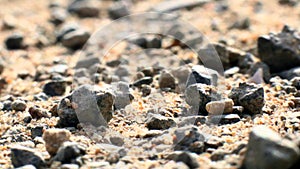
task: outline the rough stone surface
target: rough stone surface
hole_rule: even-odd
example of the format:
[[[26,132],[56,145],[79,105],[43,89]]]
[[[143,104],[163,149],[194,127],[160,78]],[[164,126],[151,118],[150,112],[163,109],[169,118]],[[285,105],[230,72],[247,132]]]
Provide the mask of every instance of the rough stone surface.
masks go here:
[[[175,151],[174,153],[170,154],[167,158],[167,159],[172,160],[178,162],[182,162],[186,164],[190,169],[194,169],[199,167],[200,166],[197,160],[196,156],[188,152],[180,151]]]
[[[233,111],[233,107],[234,103],[232,99],[224,99],[226,100],[217,101],[213,101],[206,104],[206,109],[210,116],[211,115],[217,115],[225,113],[231,113]]]
[[[234,101],[235,105],[239,105],[244,107],[246,111],[251,114],[256,114],[261,112],[262,108],[264,105],[264,89],[254,84],[242,83],[241,84],[240,82],[239,87],[233,88],[230,94],[229,93],[229,98],[230,98]]]
[[[205,108],[206,104],[213,100],[218,100],[220,97],[216,90],[211,86],[204,84],[197,83],[188,87],[185,92],[186,101],[194,110],[198,111],[198,114],[201,115],[207,115],[208,113]]]
[[[64,164],[67,164],[74,163],[77,157],[79,157],[85,154],[85,149],[80,145],[74,142],[64,142],[58,150],[57,153],[53,158],[54,161],[58,161]]]
[[[76,127],[80,120],[81,123],[88,123],[97,126],[106,125],[108,121],[112,118],[112,113],[113,107],[115,100],[115,96],[109,92],[98,91],[92,88],[94,86],[84,85],[76,89],[73,93],[66,97],[62,99],[59,105],[58,110],[58,114],[60,118],[59,123],[58,121],[58,126],[63,127]]]
[[[249,142],[247,147],[247,151],[243,163],[243,167],[246,169],[268,168],[277,169],[287,169],[293,165],[299,157],[300,154],[299,149],[296,144],[289,140],[282,138],[279,134],[268,128],[264,126],[258,126],[254,128],[250,134]]]
[[[46,144],[46,149],[50,155],[54,156],[59,148],[65,141],[69,141],[70,139],[71,134],[68,130],[64,129],[48,129],[44,132],[43,137],[43,138]]]
[[[14,167],[21,167],[25,165],[32,165],[38,168],[42,167],[45,163],[45,162],[42,156],[37,152],[33,149],[22,146],[16,146],[11,148],[11,160]]]
[[[258,42],[258,54],[262,61],[266,63],[270,68],[271,73],[275,73],[290,69],[295,67],[300,66],[300,53],[298,49],[298,47],[300,43],[300,38],[296,36],[297,32],[286,25],[281,32],[277,34],[272,34],[266,35],[259,37]]]
[[[159,80],[159,87],[162,89],[172,89],[174,90],[176,86],[176,82],[175,79],[172,74],[169,73],[164,71],[164,72],[161,73]]]
[[[146,125],[148,129],[153,130],[164,130],[176,125],[175,121],[171,118],[165,117],[161,115],[157,114],[152,114],[146,121]]]
[[[66,90],[66,87],[67,85],[65,81],[51,81],[47,83],[46,83],[43,88],[43,92],[48,95],[51,96],[60,96],[64,94]]]

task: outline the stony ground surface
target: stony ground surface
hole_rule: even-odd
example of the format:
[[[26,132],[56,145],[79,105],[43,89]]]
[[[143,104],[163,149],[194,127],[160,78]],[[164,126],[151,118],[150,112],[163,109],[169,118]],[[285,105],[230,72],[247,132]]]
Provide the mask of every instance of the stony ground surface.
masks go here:
[[[60,1],[0,0],[0,122],[0,168],[59,168],[63,169],[94,168],[206,168],[222,169],[226,168],[253,169],[295,169],[300,167],[300,6],[297,0],[228,0],[171,1],[155,0],[139,1],[135,0],[113,1],[109,0],[103,1],[98,0]],[[104,54],[99,51],[112,40],[103,35],[93,33],[123,16],[147,11],[159,11],[172,14],[173,18],[165,24],[150,25],[155,29],[169,26],[175,29],[167,30],[183,42],[163,35],[143,34],[133,36],[116,43]],[[222,71],[209,69],[204,67],[215,68],[199,58],[197,54],[213,57],[212,46],[222,63]],[[189,31],[189,26],[177,30],[174,23],[176,19],[193,25],[202,35]],[[120,27],[115,30],[105,30],[106,35],[120,32],[124,28]],[[96,38],[95,43],[84,45],[91,36]],[[198,54],[186,46],[199,49]],[[139,26],[143,29],[149,29],[143,25]],[[206,41],[202,40],[204,34]]]

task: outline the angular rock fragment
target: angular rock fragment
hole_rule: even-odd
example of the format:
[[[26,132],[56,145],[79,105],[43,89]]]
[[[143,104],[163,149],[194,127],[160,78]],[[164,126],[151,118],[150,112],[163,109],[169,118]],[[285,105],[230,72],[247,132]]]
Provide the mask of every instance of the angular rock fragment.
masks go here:
[[[118,2],[109,7],[108,12],[109,15],[111,19],[116,20],[114,19],[118,19],[125,16],[130,15],[130,10],[129,12],[128,6],[125,5],[124,2]]]
[[[23,41],[24,37],[21,33],[15,33],[7,37],[5,41],[5,46],[6,44],[7,49],[22,49],[20,48],[24,47]]]
[[[172,160],[178,162],[182,162],[186,164],[190,169],[194,169],[199,167],[200,166],[198,162],[196,157],[197,157],[196,155],[183,151],[176,151],[171,154],[167,156],[168,161],[169,160]]]
[[[257,114],[261,112],[262,108],[264,105],[264,89],[254,84],[242,83],[241,84],[240,82],[239,87],[233,88],[230,94],[229,93],[229,98],[231,98],[234,102],[235,105],[243,106],[248,113],[253,114]]]
[[[211,123],[216,124],[229,124],[236,123],[240,121],[240,119],[239,115],[235,114],[229,114],[225,115],[221,115],[211,116],[208,121]]]
[[[67,164],[74,163],[77,157],[79,157],[85,154],[86,153],[84,148],[80,145],[74,142],[64,142],[60,147],[57,152],[57,153],[53,158],[54,161],[58,161],[64,164]]]
[[[21,167],[25,165],[32,165],[38,168],[39,168],[45,165],[45,162],[43,158],[40,153],[39,154],[36,150],[22,146],[16,146],[11,148],[11,161],[13,166],[17,168],[17,167]]]
[[[120,109],[124,108],[131,103],[131,102],[134,98],[132,94],[130,92],[129,84],[128,84],[124,82],[120,82],[116,83],[113,83],[112,86],[112,91],[115,96],[115,101],[114,106],[116,109]]]
[[[41,108],[37,106],[33,106],[31,107],[30,107],[28,111],[30,115],[33,119],[39,119],[45,117],[45,118],[49,118],[51,116],[49,115],[48,114],[47,110]]]
[[[80,123],[87,123],[91,124],[95,126],[101,126],[106,125],[108,121],[112,118],[112,113],[113,107],[115,100],[115,96],[109,92],[96,90],[91,86],[87,85],[83,85],[73,91],[73,93],[66,97],[62,99],[58,107],[58,114],[60,118],[58,122],[58,126],[63,127],[76,127],[80,119]]]
[[[70,140],[71,133],[68,130],[64,129],[47,129],[43,134],[43,138],[45,142],[46,149],[51,156],[55,155],[60,146],[65,142]]]
[[[53,81],[47,82],[43,87],[43,92],[48,95],[51,96],[60,96],[64,94],[66,90],[67,83],[64,81],[55,80]]]
[[[177,150],[189,151],[194,152],[199,154],[203,152],[205,147],[204,145],[205,137],[199,131],[197,127],[189,125],[190,126],[181,127],[175,130],[174,135],[175,133],[175,137],[173,143],[175,145],[174,149]]]
[[[163,115],[155,114],[151,114],[149,118],[146,121],[146,125],[148,129],[153,130],[163,130],[167,129],[176,125],[175,121],[171,118],[162,116]]]
[[[85,57],[87,58],[80,59],[77,63],[75,67],[75,69],[84,68],[88,69],[88,68],[92,67],[92,66],[100,63],[100,61],[98,57]]]
[[[279,134],[268,128],[264,126],[258,126],[253,128],[251,133],[250,133],[248,146],[247,147],[247,151],[245,157],[243,161],[243,168],[248,169],[266,168],[279,169],[288,169],[296,162],[300,155],[300,151],[296,144],[289,140],[282,138]]]
[[[186,89],[185,94],[186,102],[191,106],[193,110],[197,111],[199,115],[207,115],[208,113],[205,108],[207,103],[214,100],[219,100],[220,96],[217,92],[216,89],[211,86],[204,84],[199,83],[191,85]]]
[[[171,74],[168,72],[165,71],[161,73],[159,80],[159,87],[162,89],[169,89],[174,90],[176,87],[176,81],[172,74]]]
[[[280,33],[276,34],[272,34],[266,35],[259,37],[257,47],[258,45],[258,55],[261,60],[267,64],[270,68],[271,73],[276,73],[293,68],[300,66],[300,52],[298,47],[300,44],[299,32],[296,31],[292,29],[288,26],[284,26],[283,30]]]

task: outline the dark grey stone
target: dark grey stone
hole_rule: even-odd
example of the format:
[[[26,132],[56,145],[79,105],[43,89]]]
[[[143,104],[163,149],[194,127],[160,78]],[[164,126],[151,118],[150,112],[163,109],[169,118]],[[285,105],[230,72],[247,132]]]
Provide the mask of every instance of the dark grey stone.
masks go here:
[[[45,166],[45,162],[42,156],[38,152],[33,149],[21,146],[11,147],[11,161],[13,166],[17,168],[17,167],[21,167],[25,165],[32,165],[38,168],[41,168],[44,164]]]
[[[61,40],[63,46],[64,46],[71,49],[77,49],[82,48],[85,43],[86,43],[90,36],[90,34],[86,31],[81,29],[77,29],[79,30],[72,31],[64,35]]]
[[[120,19],[118,18],[124,17],[128,15],[130,15],[130,10],[129,12],[128,6],[126,6],[123,2],[119,1],[121,2],[117,2],[108,8],[108,13],[111,19],[115,20],[116,19]]]
[[[24,36],[20,33],[13,33],[13,34],[7,37],[5,41],[5,46],[6,44],[7,49],[21,49],[23,46],[23,42]]]
[[[86,153],[84,148],[80,145],[74,142],[64,142],[58,150],[57,154],[53,157],[54,162],[55,161],[58,161],[64,164],[76,163],[76,158],[86,154],[84,153]]]
[[[176,151],[171,154],[167,156],[167,159],[172,160],[178,162],[182,162],[184,163],[191,169],[199,168],[200,166],[199,162],[198,164],[197,156],[188,152],[182,151]]]
[[[65,92],[66,91],[67,83],[64,81],[49,81],[51,82],[47,82],[43,87],[43,91],[46,95],[51,96],[62,96]]]
[[[155,114],[151,114],[146,121],[146,125],[148,129],[153,130],[163,130],[167,129],[176,125],[175,121],[171,118],[162,116],[163,115]]]
[[[12,102],[11,107],[13,110],[18,111],[24,111],[26,109],[27,105],[25,101],[20,100],[16,100]]]
[[[261,112],[262,108],[264,105],[264,91],[263,87],[259,87],[258,85],[245,83],[241,83],[240,82],[239,87],[233,88],[230,94],[229,93],[229,98],[230,98],[234,101],[235,105],[243,106],[248,113],[253,114],[257,114]]]
[[[74,13],[80,17],[98,17],[99,15],[100,9],[98,8],[96,3],[93,3],[96,1],[88,0],[83,0],[85,1],[79,0],[74,0],[73,2],[69,4],[68,9],[68,10],[70,13]]]

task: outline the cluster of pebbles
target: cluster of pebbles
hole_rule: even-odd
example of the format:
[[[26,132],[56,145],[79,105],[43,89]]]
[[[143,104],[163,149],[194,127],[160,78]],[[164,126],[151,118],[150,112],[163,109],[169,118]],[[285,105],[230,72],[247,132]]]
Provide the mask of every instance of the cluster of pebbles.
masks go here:
[[[239,18],[226,26],[219,24],[212,20],[207,37],[217,32],[226,36],[208,44],[204,36],[193,29],[180,28],[174,20],[192,16],[213,9],[212,16],[226,20],[237,6],[229,5],[227,1],[201,0],[197,1],[189,0],[182,1],[174,0],[141,2],[133,0],[115,1],[75,0],[58,3],[47,1],[36,2],[37,6],[30,6],[30,10],[41,10],[41,25],[34,37],[17,23],[17,17],[3,17],[1,31],[6,35],[0,46],[0,95],[0,168],[38,169],[43,168],[76,169],[83,168],[203,168],[222,169],[226,168],[249,169],[295,169],[300,168],[300,29],[282,24],[281,31],[261,34],[248,42],[243,39],[236,43],[228,36],[236,31],[255,33],[255,23],[251,23],[251,18]],[[154,27],[159,27],[161,34],[140,34],[126,38],[117,43],[110,40],[124,28],[93,34],[95,30],[111,21],[140,11],[172,13],[167,17],[149,14],[151,20],[159,20]],[[270,7],[268,1],[255,1],[246,3],[253,6],[253,14],[264,15],[263,11]],[[294,10],[300,12],[297,1],[279,0],[276,5],[284,11]],[[0,2],[9,6],[28,3],[27,1]],[[136,24],[126,20],[125,24],[135,28]],[[103,46],[114,43],[107,51],[103,51]],[[137,30],[146,29],[145,25],[138,25]],[[218,59],[211,62],[206,58],[214,58],[218,55]],[[27,66],[32,64],[31,69],[21,69]],[[250,43],[247,51],[244,46]],[[166,32],[174,37],[165,36]],[[33,14],[26,13],[25,18]]]

